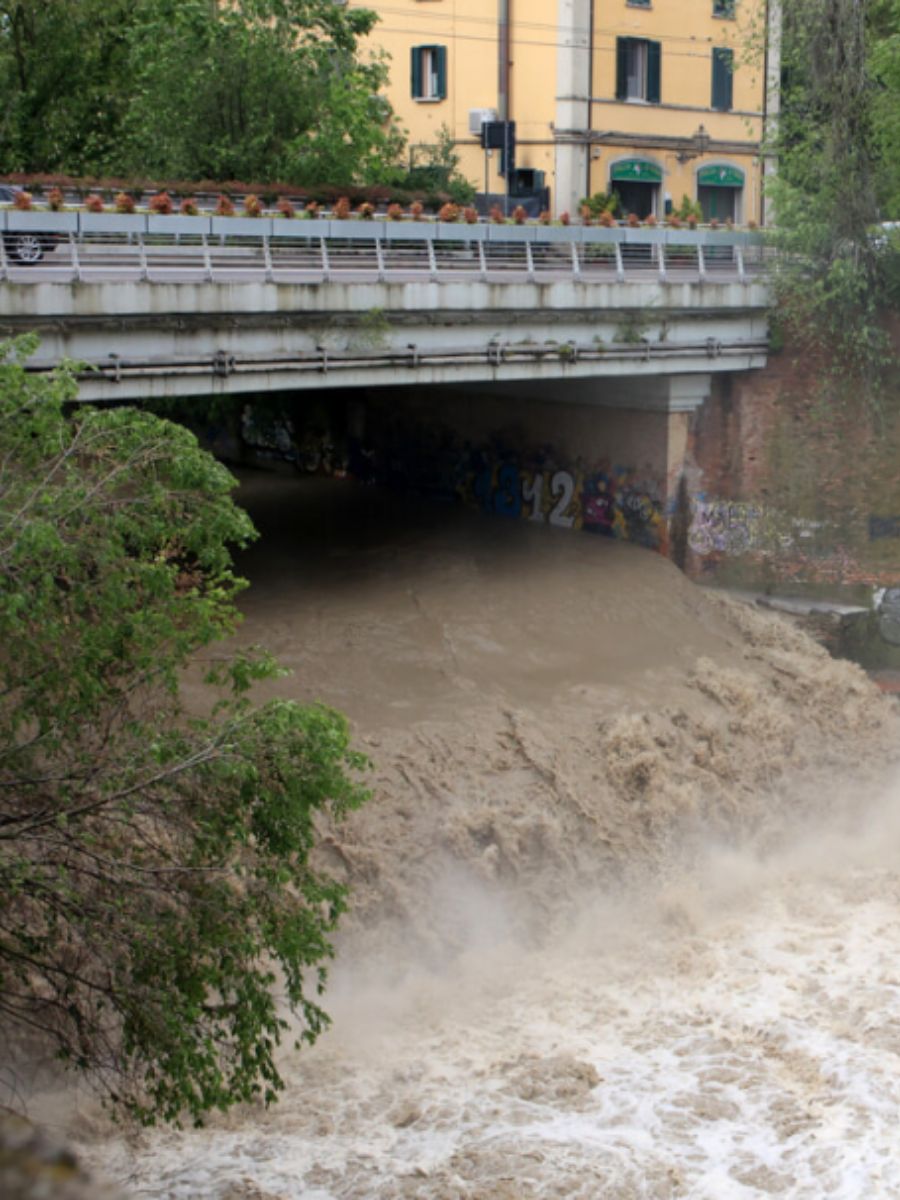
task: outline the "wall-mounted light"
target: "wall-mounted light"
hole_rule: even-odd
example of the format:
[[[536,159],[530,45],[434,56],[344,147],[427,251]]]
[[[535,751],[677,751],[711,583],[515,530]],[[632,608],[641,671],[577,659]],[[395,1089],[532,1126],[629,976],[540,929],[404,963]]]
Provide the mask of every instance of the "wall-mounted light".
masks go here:
[[[682,164],[695,158],[703,156],[709,149],[712,139],[702,123],[690,138],[690,146],[679,150],[676,154],[677,161]]]

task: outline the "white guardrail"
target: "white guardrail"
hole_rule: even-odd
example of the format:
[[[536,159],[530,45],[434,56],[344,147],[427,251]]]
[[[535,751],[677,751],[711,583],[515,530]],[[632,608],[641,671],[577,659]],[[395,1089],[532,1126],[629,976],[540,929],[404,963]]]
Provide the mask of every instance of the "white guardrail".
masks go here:
[[[17,285],[45,281],[101,281],[123,278],[153,282],[233,282],[253,279],[289,283],[438,280],[543,281],[584,278],[592,282],[654,279],[665,282],[749,282],[760,277],[769,253],[761,233],[641,227],[474,225],[408,221],[259,218],[138,214],[134,215],[0,210],[0,281]]]

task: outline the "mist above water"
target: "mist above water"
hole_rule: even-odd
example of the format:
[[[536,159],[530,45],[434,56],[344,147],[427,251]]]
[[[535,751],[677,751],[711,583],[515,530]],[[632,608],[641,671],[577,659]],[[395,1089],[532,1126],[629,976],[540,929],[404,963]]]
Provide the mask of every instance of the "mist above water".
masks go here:
[[[91,1160],[139,1195],[159,1197],[474,1200],[525,1200],[532,1197],[855,1197],[900,1194],[893,1147],[900,1088],[900,790],[893,775],[900,723],[896,709],[850,664],[837,662],[780,618],[698,590],[660,557],[629,546],[439,510],[415,510],[349,485],[250,477],[244,492],[265,537],[244,562],[251,581],[241,641],[264,643],[296,671],[273,690],[345,709],[375,765],[375,799],[342,827],[322,829],[318,862],[351,883],[354,897],[326,1002],[335,1024],[315,1047],[285,1062],[290,1086],[274,1109],[243,1109],[192,1133],[153,1131],[122,1141],[88,1112],[75,1125]]]

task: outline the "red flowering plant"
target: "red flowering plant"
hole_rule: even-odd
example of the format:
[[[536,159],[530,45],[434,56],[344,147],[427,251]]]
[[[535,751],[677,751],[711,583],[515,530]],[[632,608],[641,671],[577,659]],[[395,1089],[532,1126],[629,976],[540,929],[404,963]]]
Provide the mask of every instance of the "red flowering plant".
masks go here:
[[[244,215],[253,218],[258,218],[262,216],[263,209],[263,205],[259,197],[253,194],[249,194],[244,197],[243,206]]]
[[[284,219],[294,219],[295,215],[295,207],[288,197],[280,197],[277,202],[276,206],[277,210]]]
[[[180,203],[179,208],[180,214],[184,216],[199,216],[199,212],[195,197],[183,197]]]
[[[115,195],[114,202],[116,212],[122,214],[134,214],[136,206],[134,198],[131,194],[121,191]]]
[[[166,191],[162,191],[151,196],[148,205],[150,212],[159,215],[170,215],[173,210],[173,203],[171,198]]]
[[[62,210],[63,206],[63,193],[59,187],[54,186],[47,192],[47,203],[50,210],[54,212],[58,212]]]
[[[214,215],[221,217],[233,217],[235,213],[234,205],[230,197],[223,193],[219,195],[214,210]]]

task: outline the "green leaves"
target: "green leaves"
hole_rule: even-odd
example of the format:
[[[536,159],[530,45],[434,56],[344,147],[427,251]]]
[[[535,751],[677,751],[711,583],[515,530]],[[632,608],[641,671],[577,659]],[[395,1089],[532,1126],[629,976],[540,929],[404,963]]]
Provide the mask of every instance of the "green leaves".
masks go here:
[[[305,1040],[312,1040],[328,1019],[315,1001],[336,920],[346,903],[342,887],[310,866],[318,812],[338,817],[367,798],[359,780],[367,761],[351,750],[347,722],[331,710],[279,700],[255,707],[249,697],[254,684],[282,673],[269,655],[245,652],[206,668],[206,716],[182,710],[178,684],[197,654],[236,627],[235,597],[244,584],[232,571],[229,549],[256,536],[249,521],[230,499],[234,481],[183,428],[137,410],[65,409],[75,387],[66,372],[51,378],[27,375],[22,364],[35,342],[0,347],[0,882],[5,904],[0,939],[0,1020],[40,1027],[63,1059],[94,1075],[113,1102],[143,1121],[202,1119],[203,1112],[253,1098],[273,1099],[281,1085],[273,1058],[285,1026],[274,999],[277,972]]]
[[[403,142],[386,101],[377,94],[386,76],[382,62],[360,56],[359,41],[375,25],[375,13],[325,0],[239,0],[218,5],[205,0],[45,0],[0,0],[0,83],[6,106],[0,127],[1,169],[168,176],[176,178],[343,184],[375,181],[399,158]]]

